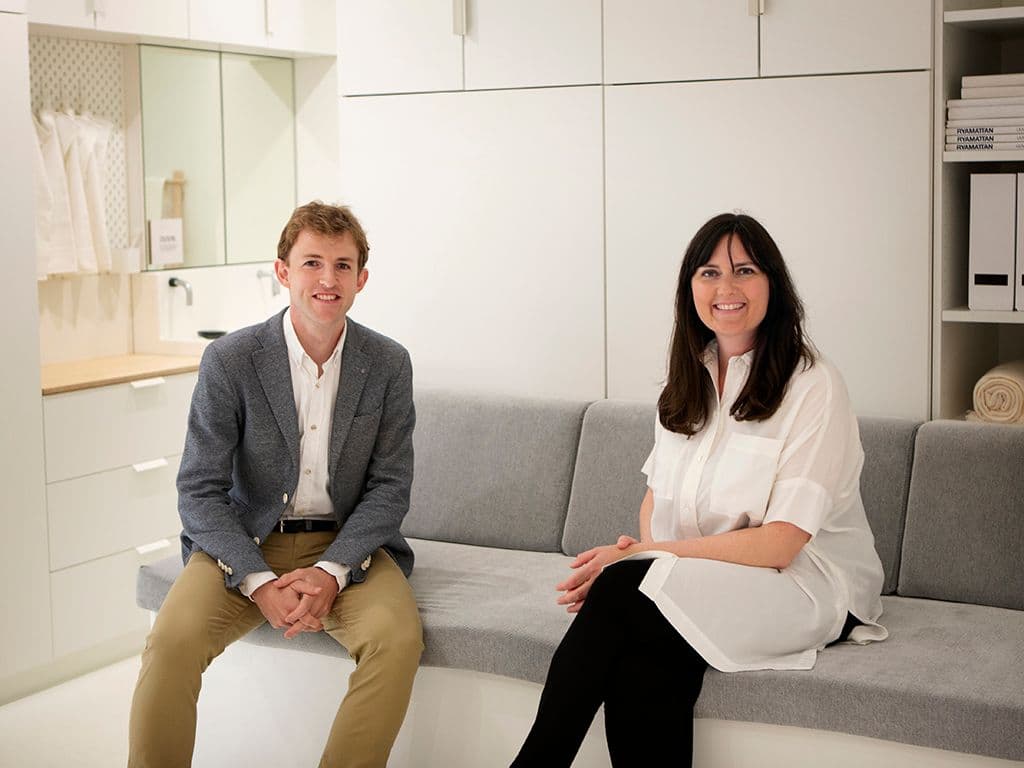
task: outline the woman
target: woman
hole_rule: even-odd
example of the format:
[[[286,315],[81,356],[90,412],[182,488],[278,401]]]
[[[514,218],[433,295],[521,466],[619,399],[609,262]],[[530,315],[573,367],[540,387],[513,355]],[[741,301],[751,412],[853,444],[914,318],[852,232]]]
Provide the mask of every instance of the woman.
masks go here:
[[[882,640],[887,633],[878,623],[883,574],[860,498],[859,480],[863,457],[857,426],[843,381],[834,367],[815,355],[802,330],[803,309],[776,243],[758,222],[746,215],[722,214],[705,223],[689,244],[680,270],[667,383],[659,398],[654,447],[643,468],[649,486],[640,507],[640,541],[624,535],[615,543],[581,553],[571,565],[574,573],[557,587],[569,612],[579,612],[552,659],[536,720],[513,766],[569,766],[599,706],[604,703],[606,737],[613,766],[691,765],[692,713],[708,664],[721,671],[812,668],[818,651],[837,639]]]

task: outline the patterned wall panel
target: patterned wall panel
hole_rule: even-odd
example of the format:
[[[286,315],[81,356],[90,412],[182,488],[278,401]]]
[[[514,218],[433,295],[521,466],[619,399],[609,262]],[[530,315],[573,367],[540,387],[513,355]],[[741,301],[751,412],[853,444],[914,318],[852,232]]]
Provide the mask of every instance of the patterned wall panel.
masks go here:
[[[31,94],[32,109],[36,112],[43,108],[70,109],[78,113],[89,113],[109,121],[114,125],[107,151],[105,182],[105,202],[109,242],[112,249],[129,247],[129,225],[127,199],[127,173],[125,144],[124,71],[124,58],[127,45],[31,35],[29,39]]]

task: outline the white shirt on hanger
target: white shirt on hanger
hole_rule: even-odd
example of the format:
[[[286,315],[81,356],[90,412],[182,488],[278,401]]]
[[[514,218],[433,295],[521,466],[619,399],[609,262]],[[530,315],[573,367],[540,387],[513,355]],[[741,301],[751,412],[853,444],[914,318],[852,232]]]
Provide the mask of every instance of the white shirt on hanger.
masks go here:
[[[37,220],[37,252],[38,270],[45,274],[69,274],[77,271],[77,262],[64,157],[56,127],[56,117],[52,110],[43,109],[35,123],[45,177],[47,207],[40,210],[41,219]]]
[[[93,273],[97,272],[96,254],[93,246],[89,220],[88,204],[86,198],[83,167],[83,137],[77,119],[69,112],[60,112],[55,115],[56,127],[64,160],[71,214],[71,218],[78,272]]]
[[[112,127],[110,123],[87,114],[78,116],[77,121],[82,137],[83,157],[83,180],[91,240],[95,255],[96,269],[101,272],[110,272],[112,265],[105,210],[104,179],[107,147]]]

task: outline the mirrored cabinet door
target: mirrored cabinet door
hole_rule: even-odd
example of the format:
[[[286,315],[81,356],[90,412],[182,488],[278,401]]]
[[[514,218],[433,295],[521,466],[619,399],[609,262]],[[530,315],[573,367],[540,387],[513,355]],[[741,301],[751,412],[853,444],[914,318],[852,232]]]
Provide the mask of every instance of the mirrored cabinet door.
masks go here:
[[[280,230],[296,204],[294,71],[291,59],[140,45],[140,69],[145,211],[148,236],[148,269],[208,266],[274,260]],[[181,248],[171,247],[180,236]]]
[[[296,193],[293,63],[287,59],[223,53],[222,58],[225,216],[226,220],[226,261],[236,263],[273,260],[276,256],[276,246],[283,225],[288,219],[295,205]]]
[[[140,59],[145,211],[150,238],[150,266],[154,266],[153,222],[180,219],[184,258],[165,260],[167,266],[205,266],[224,263],[225,255],[220,56],[218,52],[147,46],[140,46]]]

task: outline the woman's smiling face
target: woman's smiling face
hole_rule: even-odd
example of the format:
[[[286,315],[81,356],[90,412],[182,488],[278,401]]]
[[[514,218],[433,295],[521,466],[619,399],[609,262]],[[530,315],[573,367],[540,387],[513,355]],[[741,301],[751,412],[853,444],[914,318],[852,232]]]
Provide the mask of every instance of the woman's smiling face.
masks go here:
[[[708,262],[697,269],[690,282],[695,308],[700,319],[715,335],[721,350],[728,351],[730,356],[744,353],[754,346],[758,328],[767,313],[770,290],[768,277],[754,262],[737,235],[727,235],[718,242]]]

